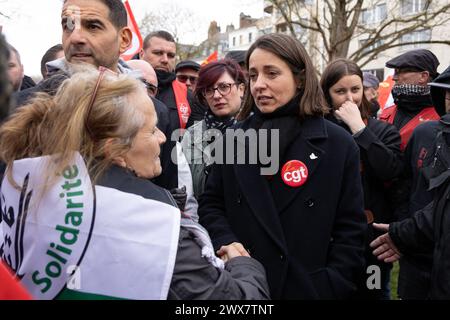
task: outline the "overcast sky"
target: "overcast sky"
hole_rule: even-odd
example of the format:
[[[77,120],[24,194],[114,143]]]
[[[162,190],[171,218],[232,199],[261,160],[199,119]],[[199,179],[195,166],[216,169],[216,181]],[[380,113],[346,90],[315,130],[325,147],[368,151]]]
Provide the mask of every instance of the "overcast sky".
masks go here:
[[[40,60],[47,49],[56,44],[61,42],[61,35],[60,16],[62,4],[62,0],[0,0],[0,12],[9,16],[9,19],[0,15],[0,23],[3,27],[3,32],[11,44],[17,48],[21,55],[26,74],[31,76],[40,75]],[[128,0],[138,23],[147,12],[159,11],[166,2],[181,9],[188,8],[193,14],[195,23],[198,23],[198,31],[194,33],[186,33],[180,32],[180,40],[184,43],[198,43],[207,38],[207,31],[210,21],[214,20],[218,22],[222,29],[225,30],[226,25],[232,23],[238,28],[239,22],[239,13],[243,12],[257,18],[263,16],[263,0],[133,0]]]

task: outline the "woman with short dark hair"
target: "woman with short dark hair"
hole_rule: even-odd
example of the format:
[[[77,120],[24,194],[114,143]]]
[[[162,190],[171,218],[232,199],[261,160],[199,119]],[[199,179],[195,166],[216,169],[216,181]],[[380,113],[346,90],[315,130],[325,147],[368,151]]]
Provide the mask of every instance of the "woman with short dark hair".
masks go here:
[[[201,103],[207,107],[203,120],[188,128],[183,138],[182,143],[183,150],[190,165],[193,180],[194,194],[197,199],[203,192],[206,181],[212,162],[211,154],[208,146],[212,141],[212,137],[217,138],[225,133],[226,129],[232,127],[236,122],[236,115],[240,111],[245,90],[245,80],[243,72],[238,64],[232,60],[226,59],[210,63],[201,68],[195,92],[196,97]]]

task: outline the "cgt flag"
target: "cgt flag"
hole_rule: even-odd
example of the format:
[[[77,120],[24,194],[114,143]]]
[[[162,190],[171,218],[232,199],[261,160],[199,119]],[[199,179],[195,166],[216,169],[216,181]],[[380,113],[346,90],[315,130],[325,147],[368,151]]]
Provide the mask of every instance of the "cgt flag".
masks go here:
[[[202,62],[201,65],[202,66],[206,65],[210,63],[218,60],[218,52],[217,50],[215,51]]]
[[[140,33],[139,28],[137,24],[135,19],[128,1],[126,0],[124,3],[127,12],[128,18],[128,27],[131,29],[133,37],[132,38],[132,43],[130,48],[125,52],[121,55],[121,58],[126,61],[131,60],[134,55],[138,53],[139,53],[142,48],[143,42],[142,37]]]
[[[378,101],[381,109],[384,110],[382,109],[388,108],[394,105],[394,101],[391,93],[394,83],[393,77],[390,75],[382,82],[379,85],[378,93],[379,93]]]

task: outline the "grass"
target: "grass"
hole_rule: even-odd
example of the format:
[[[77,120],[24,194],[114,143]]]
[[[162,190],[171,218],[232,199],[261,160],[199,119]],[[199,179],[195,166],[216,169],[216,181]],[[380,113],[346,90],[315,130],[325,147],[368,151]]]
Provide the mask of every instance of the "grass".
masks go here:
[[[391,271],[390,283],[391,293],[391,299],[394,300],[398,300],[397,290],[398,284],[399,262],[395,262]]]

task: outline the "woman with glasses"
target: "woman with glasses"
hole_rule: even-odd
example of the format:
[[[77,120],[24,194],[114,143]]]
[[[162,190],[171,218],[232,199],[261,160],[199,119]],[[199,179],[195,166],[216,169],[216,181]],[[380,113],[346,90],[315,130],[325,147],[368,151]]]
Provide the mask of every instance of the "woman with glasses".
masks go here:
[[[100,71],[90,70],[75,74],[63,83],[54,98],[43,94],[16,112],[0,129],[0,157],[8,166],[2,185],[2,207],[8,208],[0,221],[0,239],[1,255],[35,299],[107,299],[111,298],[138,299],[268,299],[268,290],[263,267],[248,255],[239,243],[222,247],[219,252],[229,259],[225,263],[215,256],[208,234],[201,226],[181,214],[170,193],[148,180],[161,174],[160,145],[167,139],[157,126],[157,118],[153,103],[141,83],[127,75],[117,75],[104,69]]]
[[[364,202],[369,232],[367,237],[365,257],[367,266],[378,266],[381,271],[381,278],[382,288],[369,290],[366,283],[369,276],[365,271],[362,276],[357,298],[366,299],[390,299],[389,280],[391,265],[380,262],[372,255],[369,244],[374,238],[372,223],[388,222],[393,220],[392,213],[393,209],[388,201],[385,184],[390,182],[402,173],[403,166],[400,148],[401,140],[399,132],[393,125],[371,118],[370,113],[371,104],[364,95],[363,74],[357,64],[350,60],[344,59],[338,59],[329,63],[322,75],[321,86],[330,109],[329,120],[341,126],[352,135],[360,150],[361,176],[364,193]]]
[[[238,151],[250,157],[258,145],[257,155],[269,148],[272,158],[278,160],[279,166],[272,172],[267,171],[265,158],[261,157],[254,163],[228,162],[237,158],[229,154],[234,151],[225,146],[224,164],[213,165],[203,194],[200,198],[199,215],[201,224],[207,229],[216,248],[229,243],[241,242],[250,255],[262,263],[266,270],[272,299],[344,299],[350,297],[354,291],[357,278],[363,267],[364,236],[366,228],[359,168],[359,150],[351,136],[341,128],[324,119],[323,115],[328,112],[313,65],[305,49],[297,39],[284,34],[269,34],[261,37],[249,48],[246,62],[249,78],[247,93],[239,119],[244,120],[235,127],[244,131],[248,137]],[[224,140],[232,133],[228,131]]]
[[[195,94],[196,98],[204,105],[208,107],[205,113],[204,120],[197,123],[188,129],[185,134],[182,141],[183,150],[190,164],[191,172],[193,177],[194,195],[197,199],[203,193],[204,187],[212,162],[211,154],[208,145],[222,134],[230,127],[236,123],[235,115],[240,111],[245,89],[245,80],[244,75],[239,65],[231,59],[215,61],[207,65],[200,70],[198,82]]]

